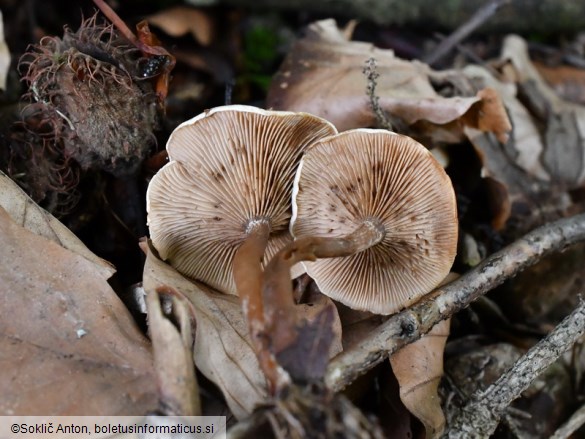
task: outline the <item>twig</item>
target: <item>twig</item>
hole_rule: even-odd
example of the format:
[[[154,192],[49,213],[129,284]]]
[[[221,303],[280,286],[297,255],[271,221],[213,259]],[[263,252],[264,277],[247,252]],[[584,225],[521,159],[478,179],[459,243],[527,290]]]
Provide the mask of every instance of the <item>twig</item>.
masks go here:
[[[377,65],[375,58],[371,57],[366,62],[363,71],[367,81],[366,92],[370,102],[370,105],[376,117],[379,127],[392,131],[392,125],[384,111],[379,104],[379,97],[376,93],[377,81],[379,74],[376,70]]]
[[[571,416],[569,420],[556,430],[556,432],[552,435],[550,439],[565,439],[569,438],[572,434],[584,425],[585,425],[585,405],[583,405]]]
[[[511,0],[491,0],[476,11],[473,16],[459,27],[450,35],[442,41],[429,55],[424,58],[424,62],[430,65],[434,64],[445,56],[463,40],[495,14],[496,11],[504,4],[509,2]]]
[[[374,331],[359,344],[337,356],[330,364],[326,376],[326,384],[335,391],[341,389],[385,359],[392,353],[426,333],[437,323],[464,308],[483,294],[497,286],[547,255],[581,241],[585,240],[585,213],[570,218],[562,219],[536,229],[488,258],[457,280],[437,289],[425,300],[391,317],[375,331]]]
[[[470,401],[457,415],[444,435],[444,438],[454,439],[465,438],[482,438],[489,437],[495,430],[507,407],[547,368],[577,341],[585,332],[585,301],[580,301],[578,307],[568,316],[546,337],[534,346],[510,368],[485,390],[478,390],[471,396]]]

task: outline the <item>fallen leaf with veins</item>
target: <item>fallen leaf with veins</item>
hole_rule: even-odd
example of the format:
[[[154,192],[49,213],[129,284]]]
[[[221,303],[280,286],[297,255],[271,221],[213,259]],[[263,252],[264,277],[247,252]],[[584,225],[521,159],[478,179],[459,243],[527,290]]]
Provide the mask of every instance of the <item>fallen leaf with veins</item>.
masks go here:
[[[34,233],[55,242],[65,248],[82,256],[88,260],[96,264],[96,270],[100,270],[106,279],[110,277],[115,271],[114,267],[108,262],[100,258],[94,254],[66,227],[52,215],[40,207],[15,183],[10,178],[0,171],[0,204],[17,224]]]
[[[11,219],[6,211],[0,208],[0,296],[0,367],[3,371],[0,375],[0,413],[4,415],[141,415],[157,409],[159,401],[150,345],[137,328],[129,313],[107,282],[109,275],[100,262],[94,262],[22,227]],[[61,235],[63,231],[48,219],[49,225]]]
[[[450,331],[450,318],[438,323],[426,334],[414,342],[405,346],[390,356],[390,364],[399,385],[400,399],[409,412],[421,421],[424,426],[427,439],[441,437],[445,426],[445,418],[441,406],[441,402],[438,393],[438,387],[443,374],[443,359],[445,347]],[[438,286],[444,285],[456,279],[459,275],[451,271]]]
[[[377,120],[366,92],[367,81],[363,71],[366,62],[370,57],[376,60],[378,74],[376,91],[381,109],[411,125],[418,122],[428,122],[436,126],[443,126],[452,122],[472,123],[473,119],[484,122],[490,120],[492,116],[484,111],[497,111],[496,117],[500,120],[496,128],[500,137],[504,138],[506,128],[510,124],[500,106],[482,104],[483,116],[461,120],[474,106],[488,98],[490,102],[496,101],[492,92],[488,97],[480,95],[471,97],[456,96],[447,98],[439,95],[433,87],[430,78],[432,72],[428,66],[416,61],[407,61],[396,57],[392,51],[377,48],[368,43],[348,41],[348,35],[338,28],[334,20],[323,20],[310,25],[306,36],[295,43],[273,80],[267,96],[267,105],[277,110],[305,111],[328,119],[341,131],[353,128],[374,126]],[[447,128],[457,133],[450,136],[459,141],[462,137],[461,126],[454,124]],[[493,129],[491,125],[484,123],[480,129]],[[476,117],[481,109],[474,109]]]

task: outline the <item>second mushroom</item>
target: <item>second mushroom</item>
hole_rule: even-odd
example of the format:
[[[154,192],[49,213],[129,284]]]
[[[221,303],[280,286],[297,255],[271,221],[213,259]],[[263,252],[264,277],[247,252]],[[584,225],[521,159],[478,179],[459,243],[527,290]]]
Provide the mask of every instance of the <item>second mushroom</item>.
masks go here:
[[[322,292],[352,308],[382,314],[392,314],[412,304],[439,284],[450,271],[456,252],[458,228],[455,196],[451,181],[443,169],[426,148],[411,138],[383,130],[360,129],[348,131],[322,139],[307,150],[300,163],[295,181],[291,231],[295,238],[312,237],[329,237],[325,242],[335,242],[335,237],[345,244],[343,254],[348,254],[347,248],[351,249],[352,255],[345,257],[330,257],[304,263],[308,274],[313,278]],[[318,258],[325,247],[319,243],[314,254]],[[335,252],[324,251],[329,256],[335,256]],[[296,247],[303,248],[302,238]]]

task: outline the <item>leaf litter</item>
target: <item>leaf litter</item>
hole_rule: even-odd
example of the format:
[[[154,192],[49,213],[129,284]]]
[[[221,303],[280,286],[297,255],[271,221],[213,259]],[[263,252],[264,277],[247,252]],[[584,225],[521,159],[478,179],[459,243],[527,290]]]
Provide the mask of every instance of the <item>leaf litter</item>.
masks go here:
[[[147,243],[143,282],[147,295],[150,342],[145,338],[106,280],[115,272],[110,264],[91,253],[67,228],[29,199],[5,176],[0,174],[0,221],[3,261],[10,261],[0,269],[3,347],[2,368],[11,372],[0,377],[0,387],[6,398],[0,405],[2,413],[108,414],[143,413],[165,406],[170,413],[195,414],[201,410],[193,361],[201,373],[218,386],[235,418],[245,419],[268,398],[266,382],[249,339],[248,329],[239,301],[186,278],[159,259]],[[296,40],[270,87],[266,105],[278,109],[311,112],[331,120],[340,130],[378,125],[380,121],[365,91],[364,61],[376,59],[378,105],[406,133],[426,141],[427,146],[440,146],[448,160],[458,154],[456,149],[471,145],[481,165],[481,179],[491,212],[489,226],[508,241],[532,227],[582,209],[573,192],[580,190],[585,179],[585,161],[582,107],[559,97],[540,75],[548,70],[533,65],[525,42],[517,36],[506,37],[500,58],[489,65],[469,65],[460,70],[434,71],[421,62],[399,59],[392,51],[350,40],[354,24],[339,30],[332,19],[311,24],[306,37]],[[421,421],[428,438],[440,435],[444,420],[436,390],[442,375],[442,355],[449,329],[439,326],[438,331],[403,349],[389,359],[399,383],[399,395],[411,414]],[[319,352],[306,360],[319,371],[324,361],[341,350],[341,335],[346,349],[359,342],[361,333],[374,330],[377,319],[352,321],[350,315],[334,311],[333,302],[313,290],[315,295],[299,312],[315,325],[299,336],[297,349],[290,358],[280,358],[296,376],[306,376],[307,370],[294,372],[302,354],[319,345],[316,334],[333,330],[335,347],[326,356]],[[149,16],[150,22],[176,37],[191,32],[201,45],[208,45],[212,38],[209,16],[190,10],[202,25],[196,29],[184,22],[187,12],[176,9]],[[567,291],[551,307],[571,296],[580,283],[577,267],[570,266],[568,287],[556,287]],[[532,275],[527,271],[516,288],[523,296]],[[483,252],[484,238],[465,234]],[[35,394],[40,388],[55,397],[41,401]],[[440,85],[448,85],[452,91],[446,94]],[[554,280],[544,280],[543,292]],[[545,273],[556,265],[548,260]],[[164,303],[171,304],[171,314],[165,311]],[[578,249],[569,262],[581,257]],[[64,382],[63,373],[74,374]],[[538,318],[547,314],[540,308]]]

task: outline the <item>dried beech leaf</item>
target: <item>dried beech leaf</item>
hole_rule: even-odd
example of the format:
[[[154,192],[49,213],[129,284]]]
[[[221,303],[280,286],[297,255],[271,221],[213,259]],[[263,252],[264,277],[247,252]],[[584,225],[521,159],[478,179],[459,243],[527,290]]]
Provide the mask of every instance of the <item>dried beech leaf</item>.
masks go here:
[[[508,140],[512,127],[501,98],[499,94],[494,88],[487,87],[478,91],[477,95],[481,100],[474,106],[473,111],[468,112],[465,116],[465,119],[470,121],[469,125],[478,129],[483,132],[493,132],[500,143],[505,144]]]
[[[389,357],[391,366],[400,386],[400,398],[409,411],[423,423],[426,431],[426,438],[436,438],[442,434],[445,424],[445,420],[440,403],[440,399],[437,392],[439,383],[443,373],[443,354],[449,331],[450,320],[445,320],[434,326],[429,333],[425,335],[415,342],[404,347]]]
[[[551,178],[540,162],[540,157],[544,148],[538,127],[526,107],[517,98],[517,88],[514,84],[501,82],[494,78],[488,70],[480,66],[471,65],[462,70],[464,74],[474,81],[481,81],[485,86],[496,90],[503,101],[513,125],[513,130],[510,136],[511,142],[506,146],[514,152],[507,154],[513,159],[515,164],[533,177],[547,182]]]
[[[193,341],[189,306],[184,299],[175,294],[169,298],[172,304],[172,314],[177,323],[178,327],[169,320],[163,313],[159,295],[171,290],[162,288],[157,291],[151,292],[147,295],[146,302],[148,313],[149,334],[152,342],[155,368],[157,374],[162,405],[167,415],[184,416],[201,416],[201,406],[193,361]]]
[[[158,398],[152,356],[149,343],[139,331],[127,310],[107,282],[109,275],[103,267],[43,237],[28,231],[13,221],[5,210],[0,208],[0,313],[0,395],[0,415],[141,415],[158,408]],[[27,211],[34,211],[32,204]],[[47,219],[47,224],[55,226]]]
[[[289,53],[271,85],[267,99],[268,106],[278,109],[309,112],[328,119],[341,131],[353,128],[371,126],[376,123],[366,92],[367,83],[363,70],[366,60],[372,57],[376,59],[378,77],[376,90],[380,105],[384,110],[410,124],[420,121],[427,121],[437,125],[443,125],[458,119],[469,110],[473,104],[480,101],[481,97],[459,97],[447,98],[439,96],[431,85],[428,66],[421,63],[406,61],[395,57],[393,51],[379,49],[368,43],[348,41],[346,35],[338,28],[333,20],[324,20],[311,24],[307,36],[297,41]]]
[[[96,264],[96,269],[100,270],[104,278],[109,278],[115,271],[112,265],[94,254],[66,227],[54,217],[36,204],[32,199],[7,176],[0,171],[0,206],[6,210],[6,211],[14,221],[26,229],[36,234],[55,242],[63,247],[72,251],[80,255]]]
[[[180,37],[185,35],[190,32],[197,42],[204,46],[209,45],[213,38],[213,26],[211,18],[205,13],[193,8],[182,6],[177,6],[147,17],[146,20],[150,23],[160,28],[167,34],[174,37]]]
[[[293,345],[278,355],[279,364],[287,371],[296,382],[318,381],[323,378],[329,359],[341,352],[342,348],[341,338],[342,334],[341,322],[334,302],[328,297],[312,288],[305,304],[298,305],[295,309],[300,317],[299,321],[303,322],[298,334],[298,338]]]
[[[530,60],[526,42],[518,36],[510,35],[504,41],[501,58],[513,65],[518,81],[518,86],[522,88],[525,100],[529,102],[537,116],[541,118],[546,130],[544,138],[545,142],[545,149],[542,158],[543,164],[552,177],[553,181],[564,183],[571,188],[581,185],[585,180],[585,107],[562,100],[542,78]]]
[[[169,287],[181,294],[190,302],[196,321],[196,331],[193,355],[196,366],[203,374],[220,388],[234,416],[240,420],[251,413],[255,405],[265,400],[267,396],[266,383],[248,337],[248,329],[237,297],[218,293],[203,285],[187,279],[155,255],[155,250],[149,246],[144,271],[143,284],[146,291],[150,292],[162,287]]]

